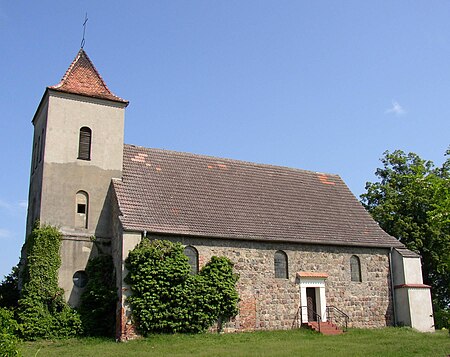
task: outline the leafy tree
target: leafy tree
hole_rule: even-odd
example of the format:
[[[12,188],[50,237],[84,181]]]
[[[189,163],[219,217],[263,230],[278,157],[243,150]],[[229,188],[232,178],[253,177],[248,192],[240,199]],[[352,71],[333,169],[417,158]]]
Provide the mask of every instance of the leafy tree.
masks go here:
[[[61,259],[59,253],[61,242],[61,234],[54,226],[40,226],[37,222],[26,243],[27,256],[23,274],[23,286],[17,314],[22,337],[29,340],[41,338],[58,338],[75,336],[81,332],[81,323],[78,313],[69,306],[64,300],[63,291],[58,285],[58,270],[61,264]]]
[[[232,263],[226,258],[219,258],[215,257],[202,269],[198,275],[191,275],[188,259],[184,254],[182,245],[165,240],[155,240],[143,239],[139,245],[129,253],[126,264],[129,273],[126,278],[126,282],[130,284],[133,295],[127,299],[132,308],[132,315],[137,326],[141,333],[166,333],[187,332],[194,333],[204,331],[220,319],[226,319],[237,314],[238,296],[235,287],[238,276],[232,273]]]
[[[83,294],[81,295],[79,311],[83,326],[84,334],[91,336],[113,336],[114,332],[116,311],[117,293],[112,257],[108,255],[101,255],[90,260],[85,268],[89,279]]]
[[[19,293],[18,284],[19,269],[18,266],[12,267],[12,272],[4,278],[0,285],[0,307],[14,308],[18,306]]]
[[[450,312],[450,158],[447,159],[441,167],[436,167],[432,161],[423,160],[416,154],[412,153],[406,154],[401,150],[397,150],[392,153],[386,151],[381,160],[383,167],[376,170],[376,175],[380,182],[366,182],[366,188],[367,192],[361,196],[362,202],[374,218],[386,232],[397,238],[410,249],[422,255],[422,267],[424,283],[431,285],[437,326],[448,326],[448,322],[438,316],[448,316],[446,312]],[[446,155],[450,154],[448,149]]]

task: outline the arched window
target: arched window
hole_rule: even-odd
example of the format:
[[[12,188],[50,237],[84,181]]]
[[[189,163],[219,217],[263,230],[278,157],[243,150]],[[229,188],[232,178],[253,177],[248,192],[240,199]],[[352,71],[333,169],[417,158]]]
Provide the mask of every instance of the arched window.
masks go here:
[[[78,228],[88,228],[88,221],[89,201],[89,197],[87,193],[83,191],[79,191],[76,195],[76,209],[75,226]]]
[[[194,275],[198,273],[198,252],[194,247],[190,246],[186,246],[184,249],[184,254],[188,257],[188,261],[191,268],[191,274],[193,274]]]
[[[274,258],[274,264],[275,278],[287,279],[288,277],[288,260],[287,256],[285,252],[279,250],[275,253]]]
[[[82,127],[80,130],[79,137],[79,142],[78,159],[86,160],[90,160],[91,158],[91,148],[92,132],[90,128],[86,127]]]
[[[350,267],[351,277],[351,281],[357,282],[361,282],[362,281],[361,276],[361,270],[360,259],[356,255],[352,255],[350,259]]]

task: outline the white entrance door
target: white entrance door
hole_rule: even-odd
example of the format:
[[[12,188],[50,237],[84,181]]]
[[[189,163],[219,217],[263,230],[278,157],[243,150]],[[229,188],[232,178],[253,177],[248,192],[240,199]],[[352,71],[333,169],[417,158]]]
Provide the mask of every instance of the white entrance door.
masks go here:
[[[300,281],[300,295],[302,310],[302,322],[318,321],[318,315],[322,321],[326,321],[326,304],[325,285],[325,281],[328,275],[323,273],[309,272],[301,272],[297,274]]]

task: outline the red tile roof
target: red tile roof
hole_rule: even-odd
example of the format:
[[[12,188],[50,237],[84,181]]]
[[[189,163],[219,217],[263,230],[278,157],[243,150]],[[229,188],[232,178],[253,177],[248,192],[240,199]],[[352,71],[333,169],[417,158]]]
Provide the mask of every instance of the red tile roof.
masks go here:
[[[125,230],[147,231],[152,233],[253,240],[286,241],[292,242],[383,247],[402,246],[397,240],[383,231],[353,195],[339,176],[288,168],[199,155],[124,145],[123,180],[112,180],[122,217],[121,221]]]
[[[108,88],[91,61],[83,49],[80,50],[72,63],[61,80],[59,84],[47,88],[68,93],[78,94],[96,98],[100,98],[127,104],[129,102],[113,94]]]

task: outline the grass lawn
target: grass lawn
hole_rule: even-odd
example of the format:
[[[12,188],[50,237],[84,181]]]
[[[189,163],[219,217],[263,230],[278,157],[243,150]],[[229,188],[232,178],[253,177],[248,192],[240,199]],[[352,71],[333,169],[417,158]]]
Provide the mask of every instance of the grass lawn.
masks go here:
[[[431,334],[418,333],[410,329],[402,328],[386,328],[374,330],[365,330],[353,329],[344,335],[332,336],[325,336],[306,330],[298,330],[228,334],[170,335],[155,335],[125,343],[117,343],[111,340],[89,338],[54,341],[23,342],[19,347],[24,357],[68,356],[72,357],[93,356],[99,357],[120,356],[259,356],[323,356],[328,355],[333,357],[342,356],[361,356],[365,357],[374,356],[420,356],[445,357],[450,355],[450,337],[448,331],[441,331]]]

